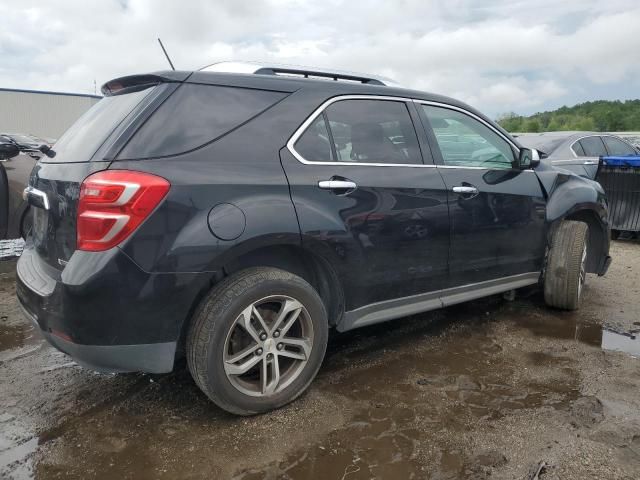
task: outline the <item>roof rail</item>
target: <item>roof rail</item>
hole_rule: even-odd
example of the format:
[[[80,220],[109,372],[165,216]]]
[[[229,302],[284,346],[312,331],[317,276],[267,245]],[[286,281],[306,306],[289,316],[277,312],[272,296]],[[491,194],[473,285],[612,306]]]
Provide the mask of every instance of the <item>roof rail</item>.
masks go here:
[[[294,76],[306,78],[327,79],[338,81],[343,80],[373,85],[394,86],[400,86],[394,80],[384,77],[353,72],[303,66],[271,63],[251,62],[238,62],[229,61],[225,62],[220,62],[201,68],[200,71],[253,74]]]

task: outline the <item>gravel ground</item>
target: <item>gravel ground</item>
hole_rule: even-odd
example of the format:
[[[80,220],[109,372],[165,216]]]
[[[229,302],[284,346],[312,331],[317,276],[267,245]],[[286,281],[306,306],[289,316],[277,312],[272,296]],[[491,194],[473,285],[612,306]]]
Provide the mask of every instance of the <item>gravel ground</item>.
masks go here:
[[[251,418],[236,418],[214,407],[195,386],[183,362],[169,375],[99,375],[83,369],[43,342],[38,332],[22,317],[16,302],[11,262],[0,263],[0,297],[0,478],[123,478],[350,479],[388,478],[475,479],[640,479],[640,358],[640,336],[635,340],[633,331],[640,332],[640,242],[620,241],[612,245],[613,264],[606,278],[589,277],[582,309],[574,314],[546,309],[537,291],[521,292],[513,303],[496,297],[343,334],[333,334],[323,368],[307,394],[279,411]]]

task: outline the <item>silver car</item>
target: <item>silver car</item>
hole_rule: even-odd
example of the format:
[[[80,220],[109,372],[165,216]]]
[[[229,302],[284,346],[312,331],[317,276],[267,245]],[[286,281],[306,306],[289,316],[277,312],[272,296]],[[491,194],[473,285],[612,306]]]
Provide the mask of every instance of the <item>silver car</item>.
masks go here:
[[[541,154],[542,158],[557,167],[564,168],[587,178],[596,179],[601,157],[627,157],[640,155],[640,150],[620,137],[612,134],[592,132],[547,132],[543,133],[531,133],[514,135],[524,147],[537,149]]]
[[[623,231],[640,235],[640,149],[616,135],[590,132],[550,132],[546,133],[517,135],[517,139],[523,146],[539,150],[544,161],[549,162],[555,166],[569,170],[577,174],[599,182],[607,194],[612,235],[615,240]]]

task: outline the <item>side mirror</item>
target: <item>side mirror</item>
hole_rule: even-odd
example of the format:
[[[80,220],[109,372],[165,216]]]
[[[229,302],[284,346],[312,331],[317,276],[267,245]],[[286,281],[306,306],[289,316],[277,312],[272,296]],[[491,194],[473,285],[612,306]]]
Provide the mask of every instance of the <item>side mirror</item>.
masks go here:
[[[540,162],[540,155],[538,151],[534,149],[521,148],[518,161],[519,167],[522,169],[530,169],[534,168],[538,166]]]
[[[12,143],[4,142],[0,142],[0,160],[6,160],[12,158],[16,156],[20,153],[19,147]]]

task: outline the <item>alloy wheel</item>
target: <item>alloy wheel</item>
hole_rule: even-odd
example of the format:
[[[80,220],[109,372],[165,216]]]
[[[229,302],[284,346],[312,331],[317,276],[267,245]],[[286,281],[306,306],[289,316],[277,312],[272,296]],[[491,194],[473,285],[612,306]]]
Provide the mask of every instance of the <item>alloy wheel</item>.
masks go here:
[[[586,280],[586,269],[587,251],[587,247],[586,242],[583,248],[583,250],[581,259],[578,283],[578,298],[580,297],[584,284]]]
[[[232,324],[225,341],[223,356],[224,370],[229,381],[238,390],[247,395],[261,397],[272,395],[281,391],[298,378],[308,361],[313,343],[313,324],[307,311],[299,301],[291,297],[279,295],[264,298],[253,303],[245,308]]]

